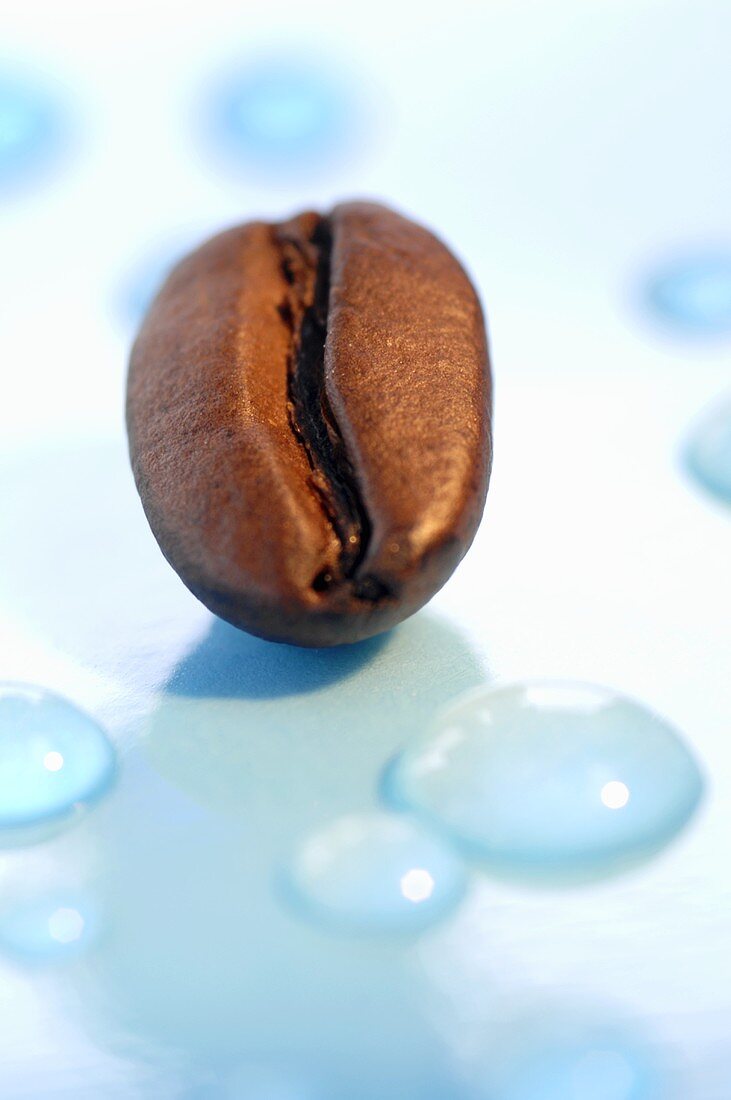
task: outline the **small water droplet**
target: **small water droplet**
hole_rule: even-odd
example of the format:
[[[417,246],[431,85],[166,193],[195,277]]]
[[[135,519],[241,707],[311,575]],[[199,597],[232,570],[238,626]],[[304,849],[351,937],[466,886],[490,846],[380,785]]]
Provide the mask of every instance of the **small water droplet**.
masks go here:
[[[608,872],[659,850],[684,826],[699,802],[703,786],[699,770],[677,734],[665,721],[641,705],[606,689],[580,684],[520,683],[496,689],[480,689],[453,704],[438,717],[431,732],[404,751],[387,772],[387,793],[402,806],[418,812],[496,870],[532,877],[567,877]]]
[[[54,819],[78,815],[79,809],[98,797],[109,785],[115,770],[115,755],[111,744],[97,723],[71,703],[41,688],[18,684],[0,684],[0,831],[0,843],[5,841],[5,830],[10,833]]]
[[[654,275],[647,288],[647,298],[652,309],[664,321],[691,334],[712,335],[731,331],[731,252],[713,252],[686,257],[669,264]]]
[[[325,64],[306,65],[299,59],[274,57],[231,73],[222,80],[212,98],[210,125],[216,142],[230,155],[252,167],[268,169],[300,168],[320,164],[323,158],[332,154],[344,143],[353,124],[348,91]]]
[[[59,136],[57,115],[53,104],[40,89],[22,81],[18,81],[9,76],[0,75],[0,185],[11,183],[25,176],[31,171],[41,166],[58,143]]]
[[[297,899],[309,913],[326,923],[352,930],[396,932],[419,930],[446,915],[461,899],[465,886],[465,873],[461,861],[442,840],[408,818],[384,813],[345,816],[306,839],[295,855],[289,878]]]
[[[706,412],[701,418],[691,434],[685,449],[685,459],[687,467],[693,476],[709,491],[723,500],[731,502],[731,394],[728,394]]]
[[[59,961],[75,956],[85,950],[96,938],[98,925],[96,909],[87,896],[60,892],[25,899],[10,905],[0,912],[0,949],[22,962],[33,963]]]

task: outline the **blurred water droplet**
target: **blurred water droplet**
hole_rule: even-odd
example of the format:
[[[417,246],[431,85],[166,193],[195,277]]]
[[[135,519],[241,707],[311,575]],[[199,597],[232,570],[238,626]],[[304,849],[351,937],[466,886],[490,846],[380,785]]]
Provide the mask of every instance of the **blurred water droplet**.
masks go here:
[[[53,894],[24,899],[6,906],[0,914],[0,950],[20,961],[28,963],[57,962],[79,955],[95,940],[98,930],[97,912],[88,897],[74,893],[57,892]]]
[[[695,762],[672,727],[639,704],[603,688],[579,684],[528,682],[491,690],[482,689],[457,701],[439,716],[430,734],[408,748],[387,773],[388,793],[401,805],[420,813],[494,868],[511,874],[555,878],[608,872],[660,849],[684,826],[700,800],[703,782]]]
[[[418,930],[445,916],[461,899],[465,886],[465,874],[461,861],[441,840],[408,818],[382,813],[345,816],[306,839],[297,852],[290,873],[290,882],[296,896],[308,912],[328,924],[361,931],[407,932]]]
[[[116,295],[117,314],[124,324],[136,327],[140,324],[157,293],[177,262],[199,242],[199,238],[181,237],[160,246],[154,251],[142,257],[123,277]]]
[[[692,432],[685,448],[685,463],[692,475],[709,491],[723,500],[731,502],[731,393],[712,407],[702,416]]]
[[[325,62],[307,65],[298,59],[274,57],[231,72],[222,79],[211,97],[209,127],[215,143],[226,155],[252,168],[278,171],[314,167],[341,151],[355,124],[354,111],[349,90]]]
[[[556,1010],[555,1006],[547,1005],[545,1015],[534,1012],[521,1018],[504,1022],[500,1033],[501,1041],[488,1051],[490,1061],[485,1070],[484,1091],[478,1089],[478,1096],[491,1100],[660,1100],[667,1095],[667,1075],[656,1062],[648,1045],[625,1024],[601,1019],[589,1008],[585,1017]]]
[[[688,257],[669,264],[653,276],[647,288],[647,299],[654,312],[665,322],[690,334],[713,335],[731,331],[731,253],[720,252]]]
[[[1,843],[16,830],[72,815],[102,793],[110,784],[115,768],[114,750],[100,726],[71,703],[41,688],[17,684],[0,684],[0,839]]]
[[[55,105],[43,91],[31,84],[16,80],[7,75],[0,74],[0,187],[19,182],[29,174],[43,166],[60,143],[60,125]]]

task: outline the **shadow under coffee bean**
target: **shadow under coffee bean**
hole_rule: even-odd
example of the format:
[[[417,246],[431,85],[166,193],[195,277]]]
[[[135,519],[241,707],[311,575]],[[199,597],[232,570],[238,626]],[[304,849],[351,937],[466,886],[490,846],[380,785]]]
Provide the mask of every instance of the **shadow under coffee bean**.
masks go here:
[[[457,260],[430,232],[380,205],[354,203],[338,206],[327,216],[307,212],[281,224],[249,223],[213,238],[175,268],[151,307],[132,353],[128,391],[128,423],[132,464],[147,517],[166,557],[192,592],[220,617],[260,637],[312,647],[358,641],[389,629],[424,605],[449,577],[473,540],[485,503],[491,460],[491,389],[484,321],[475,290]]]

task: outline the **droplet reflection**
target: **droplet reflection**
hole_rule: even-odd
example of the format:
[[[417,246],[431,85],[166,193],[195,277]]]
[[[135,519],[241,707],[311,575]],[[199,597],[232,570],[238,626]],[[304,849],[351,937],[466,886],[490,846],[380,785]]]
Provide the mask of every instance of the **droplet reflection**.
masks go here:
[[[98,933],[98,920],[96,910],[90,898],[79,893],[69,894],[61,891],[8,902],[0,912],[0,950],[17,961],[28,964],[59,962],[76,956],[94,942]]]
[[[407,932],[420,929],[446,915],[461,899],[465,885],[465,874],[459,858],[437,837],[407,818],[383,813],[343,817],[305,840],[297,851],[290,873],[290,880],[296,897],[307,913],[325,923],[352,930]]]
[[[621,781],[614,780],[605,784],[602,788],[600,794],[601,800],[605,806],[610,809],[620,809],[627,805],[630,797],[630,793],[628,787]]]

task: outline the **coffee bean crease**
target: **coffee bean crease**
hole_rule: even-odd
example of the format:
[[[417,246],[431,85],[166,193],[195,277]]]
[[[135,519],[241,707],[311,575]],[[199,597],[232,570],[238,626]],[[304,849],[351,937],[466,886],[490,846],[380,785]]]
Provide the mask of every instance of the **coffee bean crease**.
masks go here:
[[[309,235],[305,236],[299,223],[273,228],[272,239],[281,256],[280,264],[286,292],[277,309],[290,333],[292,345],[287,357],[287,383],[289,422],[297,440],[304,449],[311,472],[310,484],[339,541],[340,549],[337,559],[324,564],[313,579],[312,586],[315,592],[326,592],[336,585],[350,582],[354,597],[368,603],[392,596],[391,587],[374,575],[361,576],[361,567],[367,555],[372,528],[367,509],[360,493],[356,474],[327,395],[325,372],[325,357],[328,329],[332,235],[329,219],[322,217],[317,219]]]

